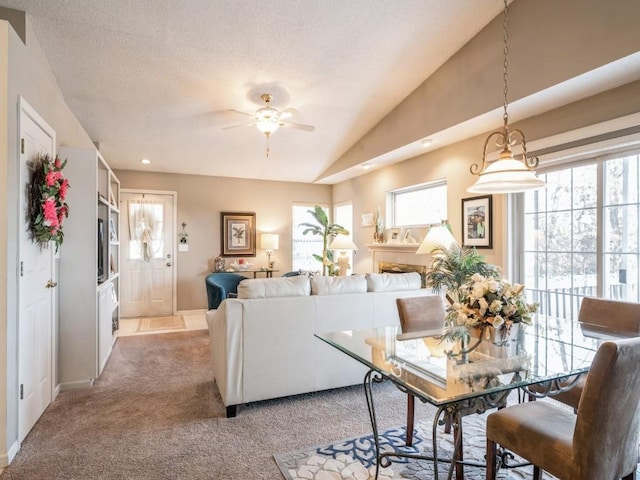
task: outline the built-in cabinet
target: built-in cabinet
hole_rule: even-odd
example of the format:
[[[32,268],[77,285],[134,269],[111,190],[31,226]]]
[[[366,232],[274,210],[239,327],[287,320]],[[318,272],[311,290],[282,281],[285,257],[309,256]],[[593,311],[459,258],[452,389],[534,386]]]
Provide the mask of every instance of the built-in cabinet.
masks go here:
[[[59,157],[67,162],[64,173],[70,184],[67,197],[69,216],[64,223],[64,241],[60,249],[60,318],[59,381],[61,389],[79,388],[90,385],[101,373],[110,355],[119,323],[120,276],[119,271],[119,213],[120,183],[97,149],[87,149],[60,147]]]

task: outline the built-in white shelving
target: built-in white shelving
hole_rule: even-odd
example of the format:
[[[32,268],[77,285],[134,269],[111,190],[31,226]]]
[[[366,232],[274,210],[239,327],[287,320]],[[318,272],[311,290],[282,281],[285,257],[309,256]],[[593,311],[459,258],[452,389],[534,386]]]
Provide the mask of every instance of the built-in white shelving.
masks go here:
[[[119,260],[119,208],[120,186],[119,181],[97,149],[60,147],[59,157],[67,162],[64,173],[70,184],[67,199],[69,206],[69,216],[64,223],[65,238],[60,250],[60,334],[59,381],[61,389],[79,388],[90,385],[101,373],[110,355],[119,321],[120,289]]]

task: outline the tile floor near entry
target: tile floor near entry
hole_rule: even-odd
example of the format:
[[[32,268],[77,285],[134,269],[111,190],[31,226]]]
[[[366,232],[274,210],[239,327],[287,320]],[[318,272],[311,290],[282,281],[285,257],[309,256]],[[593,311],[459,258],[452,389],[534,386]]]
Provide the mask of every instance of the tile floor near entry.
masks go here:
[[[167,333],[175,331],[182,331],[208,329],[204,311],[202,312],[192,313],[181,315],[181,316],[184,321],[184,328],[182,327],[175,329],[171,328],[163,329],[159,329],[155,328],[151,330],[147,329],[141,330],[139,327],[141,322],[149,319],[135,318],[121,318],[117,335],[122,336],[143,335],[150,334]],[[180,315],[172,317],[161,317],[164,319],[169,320],[172,318],[180,317]],[[166,321],[167,325],[171,323],[170,321]]]

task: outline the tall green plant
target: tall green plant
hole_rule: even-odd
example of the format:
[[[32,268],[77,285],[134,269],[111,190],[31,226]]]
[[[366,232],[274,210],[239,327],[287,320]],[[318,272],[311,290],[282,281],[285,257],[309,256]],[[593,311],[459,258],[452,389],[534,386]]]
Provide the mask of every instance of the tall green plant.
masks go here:
[[[322,262],[322,275],[335,275],[335,264],[333,258],[333,252],[328,249],[329,241],[339,234],[348,235],[349,231],[340,225],[336,224],[329,224],[329,220],[326,212],[321,206],[317,205],[313,209],[308,211],[314,218],[317,223],[302,223],[298,225],[305,228],[303,235],[311,234],[321,236],[323,240],[323,245],[322,256],[315,254],[312,256],[317,260]]]
[[[473,274],[477,273],[489,278],[500,279],[500,270],[495,266],[487,263],[483,256],[479,254],[475,248],[465,248],[455,243],[448,248],[441,247],[434,250],[432,261],[426,275],[426,285],[439,292],[445,290],[450,303],[456,301],[459,287],[468,280]]]

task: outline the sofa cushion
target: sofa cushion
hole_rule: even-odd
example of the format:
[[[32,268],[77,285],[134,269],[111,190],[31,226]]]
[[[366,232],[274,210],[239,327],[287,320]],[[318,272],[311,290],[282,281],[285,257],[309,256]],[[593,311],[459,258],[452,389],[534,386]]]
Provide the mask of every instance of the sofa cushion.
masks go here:
[[[380,274],[374,273],[369,273],[366,275],[367,289],[368,292],[393,291],[418,290],[421,288],[421,277],[419,273],[415,272],[411,272],[407,273],[384,273]]]
[[[364,275],[340,276],[316,276],[311,278],[311,295],[328,295],[341,294],[362,293],[366,293],[367,289],[367,283]]]
[[[284,297],[295,296],[306,296],[310,294],[310,280],[305,276],[301,276],[242,280],[238,286],[238,298],[243,299]]]

